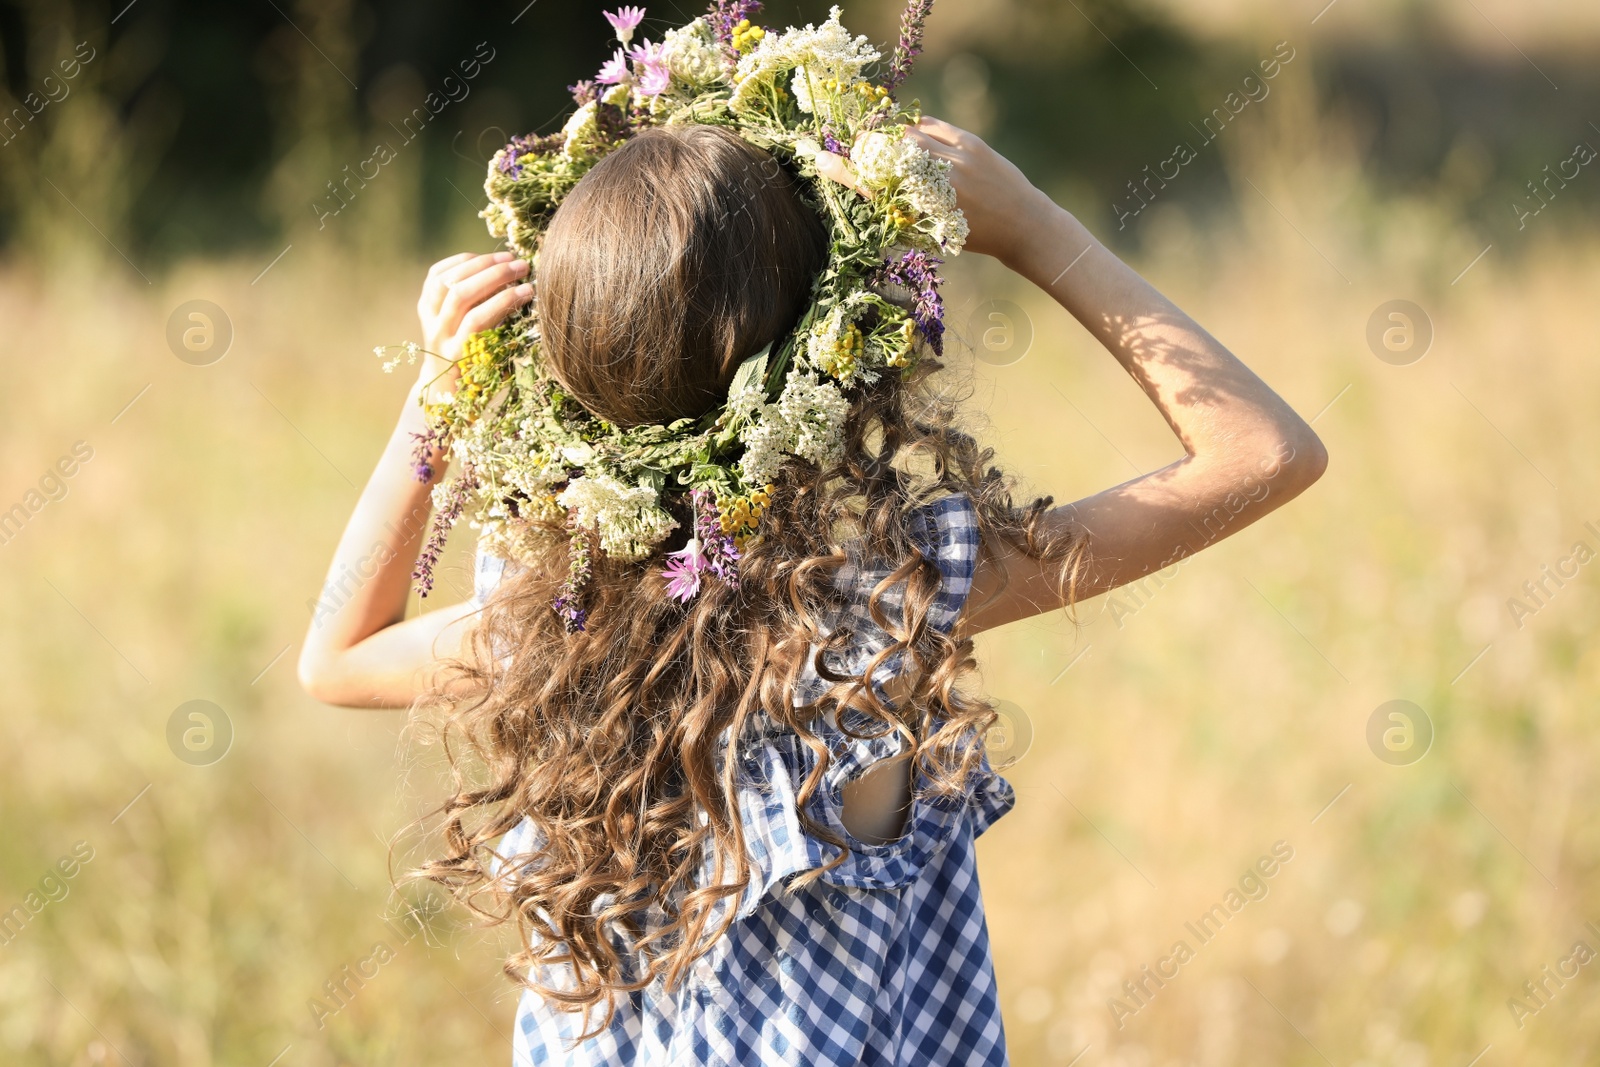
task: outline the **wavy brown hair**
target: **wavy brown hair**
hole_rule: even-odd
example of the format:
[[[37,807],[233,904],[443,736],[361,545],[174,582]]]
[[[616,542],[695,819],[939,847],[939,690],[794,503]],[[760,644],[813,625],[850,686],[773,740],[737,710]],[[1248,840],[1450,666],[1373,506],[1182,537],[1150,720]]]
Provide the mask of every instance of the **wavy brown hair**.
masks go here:
[[[972,644],[929,624],[942,574],[907,532],[912,509],[955,492],[972,499],[985,543],[1003,541],[1054,566],[1068,601],[1085,547],[1040,522],[1047,498],[1018,507],[989,453],[955,425],[955,404],[940,392],[937,364],[926,359],[908,379],[892,373],[854,391],[841,461],[823,470],[791,456],[782,469],[756,537],[742,551],[738,588],[709,582],[686,607],[666,595],[659,556],[637,564],[597,558],[585,594],[587,628],[569,636],[550,605],[567,575],[565,533],[552,527],[549,555],[509,577],[489,600],[455,682],[442,726],[455,788],[439,810],[446,853],[419,869],[492,922],[516,923],[524,947],[506,962],[507,973],[569,1011],[606,1006],[595,1033],[610,1023],[614,994],[640,989],[661,976],[671,990],[728,929],[751,873],[735,790],[739,739],[760,715],[796,734],[816,757],[800,789],[800,818],[809,833],[841,850],[832,862],[798,877],[807,884],[844,860],[849,843],[838,827],[817,824],[804,810],[831,762],[817,719],[830,705],[862,711],[872,736],[898,732],[908,739],[920,796],[958,794],[977,772],[994,709],[960,685],[973,669]],[[700,413],[724,395],[738,362],[793,327],[825,262],[826,236],[816,210],[773,158],[718,127],[675,127],[646,132],[613,152],[582,180],[553,218],[537,267],[544,352],[553,372],[590,411],[624,425]],[[860,677],[839,677],[821,659],[851,636],[823,625],[842,597],[831,581],[853,539],[869,557],[903,562],[871,592],[873,619],[894,639]],[[881,662],[903,653],[910,685],[892,705],[864,683]],[[536,854],[513,856],[497,876],[494,843],[525,818],[535,828]],[[830,690],[818,704],[796,709],[790,694],[815,645],[813,665]],[[536,978],[547,964],[571,968],[559,989]],[[885,611],[882,596],[904,583],[903,611]],[[708,858],[717,873],[708,885],[697,880]],[[694,525],[684,513],[679,543]]]

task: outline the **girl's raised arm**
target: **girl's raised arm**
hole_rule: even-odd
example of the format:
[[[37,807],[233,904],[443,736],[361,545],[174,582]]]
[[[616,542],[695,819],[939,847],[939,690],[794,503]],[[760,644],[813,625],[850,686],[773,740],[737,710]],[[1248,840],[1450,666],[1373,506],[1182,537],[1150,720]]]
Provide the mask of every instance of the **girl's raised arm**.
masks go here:
[[[992,255],[1048,292],[1102,343],[1152,400],[1188,453],[1164,468],[1046,513],[1045,522],[1088,539],[1085,563],[1075,597],[1084,600],[1167,567],[1261,518],[1309,487],[1325,470],[1328,455],[1312,428],[1267,385],[1188,316],[1097,241],[1072,215],[1052,202],[1015,167],[976,136],[934,119],[925,119],[911,135],[936,156],[952,161],[952,181],[972,230],[967,249]],[[1056,574],[1036,560],[1004,545],[985,546],[961,628],[968,635],[1064,605]]]
[[[472,607],[464,602],[404,619],[412,573],[429,525],[431,488],[443,475],[446,457],[437,452],[430,457],[432,479],[420,482],[413,473],[414,438],[425,429],[419,398],[428,391],[452,389],[462,343],[475,332],[493,327],[532,298],[532,286],[517,283],[528,273],[528,263],[503,252],[481,255],[463,253],[438,262],[429,272],[418,305],[426,353],[418,380],[408,394],[405,407],[340,539],[299,658],[298,677],[306,692],[325,703],[367,708],[404,707],[433,687],[435,666],[462,653]]]

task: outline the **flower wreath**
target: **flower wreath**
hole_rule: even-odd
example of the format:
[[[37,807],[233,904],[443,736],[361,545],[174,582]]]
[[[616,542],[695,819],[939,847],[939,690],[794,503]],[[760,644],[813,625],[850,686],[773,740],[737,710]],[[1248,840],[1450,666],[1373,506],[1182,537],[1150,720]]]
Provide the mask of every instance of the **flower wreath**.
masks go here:
[[[513,138],[488,164],[488,231],[534,262],[547,224],[566,195],[598,160],[642,128],[682,123],[723,125],[792,167],[831,231],[829,260],[795,329],[740,365],[724,404],[698,418],[623,429],[589,413],[550,376],[539,354],[539,326],[531,304],[507,323],[469,338],[459,359],[460,381],[447,401],[424,404],[428,429],[417,437],[417,477],[428,481],[432,449],[447,449],[460,463],[457,477],[434,488],[435,521],[413,577],[425,597],[448,531],[466,513],[487,552],[527,560],[537,552],[536,531],[562,521],[569,532],[570,575],[554,605],[570,632],[584,628],[582,595],[594,550],[624,561],[648,559],[679,524],[664,503],[684,504],[694,517],[692,536],[664,569],[670,595],[687,603],[709,577],[737,588],[740,549],[758,530],[778,469],[789,455],[823,467],[838,460],[851,387],[912,368],[924,347],[942,355],[943,317],[938,254],[958,255],[968,232],[948,177],[949,168],[903,135],[921,111],[899,105],[893,92],[909,74],[933,0],[910,0],[885,77],[875,83],[866,73],[883,58],[864,37],[850,37],[835,6],[824,24],[772,34],[750,23],[759,0],[717,0],[707,15],[630,49],[644,10],[630,6],[606,15],[621,45],[593,80],[571,87],[578,108],[558,134]],[[860,193],[821,175],[816,162],[822,150],[851,160]],[[392,358],[380,347],[386,371],[420,351],[413,343]]]

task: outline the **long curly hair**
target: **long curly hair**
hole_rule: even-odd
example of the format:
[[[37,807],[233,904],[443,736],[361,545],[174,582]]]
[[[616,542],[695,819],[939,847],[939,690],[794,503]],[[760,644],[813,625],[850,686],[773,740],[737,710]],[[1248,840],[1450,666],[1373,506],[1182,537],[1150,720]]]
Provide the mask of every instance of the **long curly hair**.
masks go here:
[[[591,1035],[609,1026],[617,995],[662,979],[671,990],[730,927],[752,874],[737,799],[738,740],[759,716],[793,732],[816,757],[800,789],[800,818],[808,833],[840,850],[829,864],[798,876],[798,885],[814,881],[846,858],[845,835],[806,814],[831,761],[817,719],[829,707],[858,709],[870,736],[905,736],[919,796],[958,795],[977,772],[995,710],[961,683],[975,669],[971,642],[929,624],[942,575],[907,531],[911,510],[945,495],[963,493],[974,503],[982,538],[1048,562],[1069,604],[1086,546],[1042,523],[1047,497],[1019,507],[990,453],[956,425],[956,402],[941,392],[938,364],[927,357],[908,378],[891,373],[854,391],[841,460],[823,470],[791,456],[782,468],[756,537],[744,545],[737,588],[709,582],[686,607],[667,596],[659,556],[639,563],[596,558],[585,594],[586,630],[570,635],[550,606],[567,575],[566,531],[550,527],[548,556],[514,572],[490,598],[474,630],[470,654],[455,666],[440,728],[453,770],[454,790],[438,809],[445,853],[417,869],[492,923],[516,923],[523,947],[506,961],[506,973],[568,1012],[605,1008]],[[590,411],[624,425],[658,421],[711,407],[742,359],[794,326],[825,260],[826,236],[814,206],[771,156],[717,127],[649,130],[612,153],[587,175],[555,214],[537,263],[538,305],[551,370]],[[893,640],[860,677],[840,677],[822,659],[851,635],[825,625],[842,600],[832,581],[853,539],[868,558],[900,563],[871,593],[872,616]],[[892,704],[866,683],[880,664],[900,654],[909,684]],[[495,857],[495,842],[526,818],[538,847],[529,855]],[[829,689],[819,702],[797,708],[791,695],[808,658]],[[903,609],[885,611],[882,596],[903,585]],[[680,514],[680,539],[686,541],[694,517]],[[716,873],[708,885],[698,878],[708,860]]]

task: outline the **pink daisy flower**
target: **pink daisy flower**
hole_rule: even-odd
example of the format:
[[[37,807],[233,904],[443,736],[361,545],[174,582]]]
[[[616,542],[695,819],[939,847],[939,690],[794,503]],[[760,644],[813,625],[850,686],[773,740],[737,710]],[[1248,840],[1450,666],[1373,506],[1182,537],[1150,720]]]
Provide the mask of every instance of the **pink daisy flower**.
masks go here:
[[[635,6],[625,6],[620,8],[615,12],[602,12],[613,28],[624,47],[631,41],[633,32],[643,20],[645,13],[643,8]]]
[[[647,37],[641,45],[628,50],[628,55],[638,64],[659,64],[663,62],[664,44],[653,43]]]
[[[639,76],[639,91],[647,96],[655,96],[667,90],[670,84],[670,72],[666,66],[657,62],[647,62],[642,65],[642,69],[636,68],[636,72]]]
[[[661,575],[668,580],[667,594],[682,603],[688,603],[700,590],[701,574],[710,569],[710,562],[698,538],[692,538],[684,549],[668,554],[670,560]]]
[[[595,80],[601,84],[614,85],[626,80],[629,73],[627,60],[623,51],[620,47],[611,59],[603,65]]]

